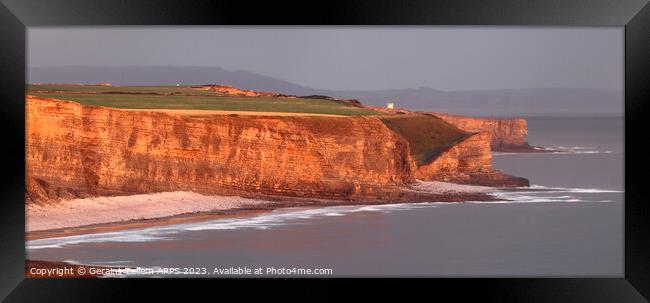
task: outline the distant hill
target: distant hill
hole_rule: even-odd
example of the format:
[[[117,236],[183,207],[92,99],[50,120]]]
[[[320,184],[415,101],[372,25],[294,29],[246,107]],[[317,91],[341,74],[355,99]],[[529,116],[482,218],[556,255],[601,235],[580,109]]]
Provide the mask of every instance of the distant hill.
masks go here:
[[[232,71],[217,67],[133,66],[108,67],[94,66],[62,66],[60,67],[38,67],[28,69],[28,83],[93,83],[108,82],[118,85],[150,85],[199,84],[215,83],[232,85],[239,88],[266,91],[273,91],[285,94],[306,95],[325,95],[340,98],[354,98],[370,105],[383,105],[387,102],[395,102],[396,106],[416,110],[444,111],[454,113],[481,116],[566,116],[585,115],[604,116],[623,116],[623,93],[567,88],[547,88],[447,91],[438,90],[428,87],[401,89],[391,89],[367,91],[349,91],[317,89],[303,86],[275,78],[247,71]]]
[[[618,116],[624,115],[623,98],[623,93],[608,92],[580,89],[558,88],[504,89],[496,90],[443,91],[425,87],[421,88],[368,91],[324,91],[320,93],[342,98],[356,98],[367,104],[383,105],[388,101],[395,101],[395,106],[418,110],[435,110],[453,113],[480,116]]]
[[[113,67],[91,66],[62,66],[58,67],[46,67],[28,68],[28,83],[92,83],[109,82],[115,85],[174,85],[178,83],[183,84],[205,84],[214,83],[231,85],[242,89],[267,90],[290,94],[310,94],[314,91],[292,83],[267,76],[245,71],[234,71],[226,70],[220,67],[187,67],[165,66],[123,66]]]

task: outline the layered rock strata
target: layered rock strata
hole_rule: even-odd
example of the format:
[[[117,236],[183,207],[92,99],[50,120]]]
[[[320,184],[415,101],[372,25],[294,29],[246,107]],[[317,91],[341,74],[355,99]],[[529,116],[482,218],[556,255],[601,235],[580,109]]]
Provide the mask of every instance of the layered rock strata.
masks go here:
[[[191,116],[148,111],[129,111],[104,107],[84,106],[75,102],[29,96],[26,100],[26,198],[28,202],[105,195],[121,195],[173,191],[192,191],[205,194],[233,194],[245,196],[266,195],[337,200],[371,201],[440,199],[445,197],[421,195],[417,197],[403,188],[418,178],[429,180],[445,180],[474,184],[484,184],[512,186],[507,179],[500,180],[491,168],[490,139],[483,134],[474,135],[451,147],[429,164],[418,167],[410,154],[410,143],[391,130],[378,117],[246,116],[229,115]]]
[[[491,140],[491,134],[487,132],[479,132],[468,137],[444,151],[430,163],[419,166],[415,172],[415,178],[426,181],[441,181],[465,184],[471,184],[487,186],[512,187],[518,187],[529,186],[529,182],[526,178],[521,178],[508,175],[492,168]]]
[[[495,151],[520,151],[533,150],[526,141],[527,129],[527,123],[525,119],[519,118],[504,119],[500,118],[479,118],[441,113],[432,113],[432,114],[457,127],[465,131],[472,132],[488,132],[491,136],[491,149]]]
[[[378,119],[359,117],[350,118],[328,117],[215,116],[193,117],[145,111],[125,111],[113,108],[84,106],[74,102],[28,97],[27,102],[27,122],[26,162],[28,174],[37,184],[45,182],[51,188],[65,188],[72,192],[87,192],[93,195],[139,193],[184,190],[206,193],[223,193],[230,190],[270,194],[338,199],[372,195],[383,187],[398,186],[413,181],[412,165],[408,160],[408,143],[392,132]]]

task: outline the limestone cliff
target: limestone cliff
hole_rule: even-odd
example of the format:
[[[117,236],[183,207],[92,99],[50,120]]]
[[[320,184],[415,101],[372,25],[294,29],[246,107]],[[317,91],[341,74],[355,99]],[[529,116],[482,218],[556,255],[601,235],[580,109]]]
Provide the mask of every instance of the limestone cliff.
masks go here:
[[[227,193],[231,191],[240,191],[293,196],[343,199],[376,195],[382,190],[412,182],[412,164],[408,160],[408,143],[392,132],[379,119],[359,117],[311,117],[213,116],[193,117],[143,111],[125,111],[113,108],[84,106],[74,102],[27,97],[26,150],[28,176],[55,188],[65,188],[69,192],[86,192],[93,195],[138,193],[181,190],[187,190],[205,193]]]
[[[524,178],[514,177],[492,168],[491,139],[490,133],[486,132],[479,132],[468,137],[444,151],[435,159],[431,162],[427,164],[419,166],[415,172],[415,178],[427,181],[441,181],[491,186],[514,187],[529,186],[529,181]]]
[[[527,129],[527,123],[525,119],[517,118],[508,119],[492,118],[479,118],[441,113],[431,113],[436,116],[453,125],[463,130],[470,132],[488,132],[491,136],[491,149],[497,151],[520,150],[526,150],[531,148],[526,141]]]
[[[223,115],[194,116],[148,111],[129,111],[105,107],[83,106],[74,102],[28,96],[26,100],[26,198],[28,202],[103,195],[117,195],[173,191],[191,191],[208,194],[269,195],[341,200],[392,201],[413,199],[402,190],[417,178],[428,180],[446,180],[467,183],[512,186],[511,179],[499,179],[492,169],[488,137],[484,133],[473,135],[444,151],[430,163],[419,167],[411,154],[411,145],[408,140],[393,131],[378,117],[253,116]]]

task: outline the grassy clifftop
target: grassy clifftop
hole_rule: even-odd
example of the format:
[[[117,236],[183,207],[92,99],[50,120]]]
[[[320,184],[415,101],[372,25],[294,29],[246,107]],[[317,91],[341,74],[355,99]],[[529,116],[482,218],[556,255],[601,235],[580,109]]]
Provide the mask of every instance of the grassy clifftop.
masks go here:
[[[430,162],[446,149],[469,136],[471,133],[463,131],[435,116],[422,114],[424,115],[382,116],[381,118],[385,125],[408,141],[410,144],[411,154],[417,165],[422,165]]]
[[[185,86],[110,86],[88,85],[28,85],[27,93],[38,97],[60,99],[74,101],[84,105],[131,109],[180,109],[203,110],[273,112],[325,114],[353,116],[360,115],[376,115],[381,113],[370,109],[358,107],[347,103],[329,99],[308,98],[277,96],[252,97],[231,95],[210,91],[195,89]]]

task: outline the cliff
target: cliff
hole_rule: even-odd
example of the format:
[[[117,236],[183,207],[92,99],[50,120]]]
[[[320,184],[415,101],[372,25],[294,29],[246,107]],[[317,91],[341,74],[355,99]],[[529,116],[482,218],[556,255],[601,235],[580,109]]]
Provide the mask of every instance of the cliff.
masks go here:
[[[461,129],[470,132],[488,132],[491,136],[491,149],[495,151],[528,150],[533,150],[526,141],[527,129],[527,123],[525,119],[517,118],[506,119],[488,118],[480,118],[470,117],[440,113],[432,113],[432,114]]]
[[[29,203],[66,198],[147,193],[171,191],[192,191],[205,194],[234,194],[244,196],[266,195],[339,200],[370,201],[409,201],[445,198],[423,195],[416,197],[404,187],[419,178],[426,180],[449,180],[463,183],[486,184],[483,179],[493,178],[495,186],[513,186],[508,179],[495,178],[490,164],[489,137],[482,134],[470,136],[455,145],[442,145],[436,149],[436,154],[421,165],[414,160],[413,153],[417,137],[407,138],[392,130],[379,117],[267,116],[217,115],[193,116],[150,111],[129,111],[106,107],[84,106],[74,102],[28,96],[26,100],[26,199]],[[429,136],[432,132],[421,132]]]
[[[393,131],[409,142],[410,153],[417,166],[429,163],[434,159],[439,156],[442,151],[457,143],[471,134],[460,129],[434,116],[418,114],[401,114],[403,115],[382,116],[382,121]]]
[[[515,187],[529,186],[528,179],[511,176],[492,168],[491,139],[491,134],[487,132],[481,132],[471,135],[454,145],[444,151],[430,163],[419,166],[415,172],[415,178],[426,181],[441,181],[465,184],[471,184],[488,186]]]
[[[408,161],[408,143],[392,132],[378,119],[359,117],[348,118],[295,116],[291,117],[233,116],[220,115],[193,117],[143,111],[124,111],[115,108],[83,106],[75,102],[27,97],[27,127],[26,158],[28,175],[55,190],[73,193],[87,193],[91,195],[127,194],[179,190],[186,190],[204,193],[225,193],[242,191],[266,194],[342,199],[373,195],[413,181],[412,164]]]

